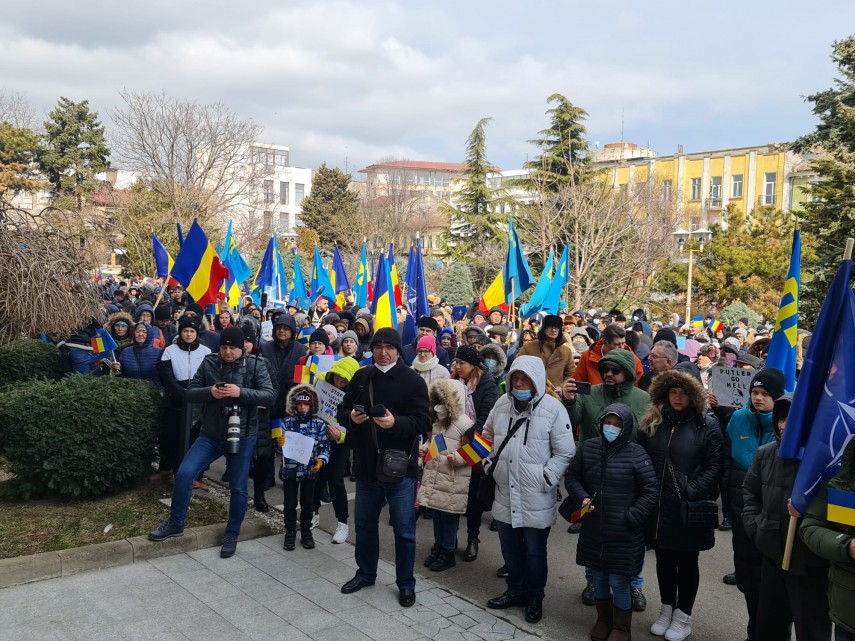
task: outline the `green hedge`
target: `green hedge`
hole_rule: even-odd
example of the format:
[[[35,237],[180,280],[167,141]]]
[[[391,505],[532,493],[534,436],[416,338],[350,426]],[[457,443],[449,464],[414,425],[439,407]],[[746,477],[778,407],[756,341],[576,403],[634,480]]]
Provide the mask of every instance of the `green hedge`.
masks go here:
[[[36,381],[7,387],[0,397],[0,447],[13,472],[18,476],[18,490],[22,497],[61,495],[73,497],[97,496],[125,488],[148,469],[155,456],[158,426],[158,391],[148,382],[111,377],[100,378],[73,376],[57,381]]]
[[[55,346],[50,345],[39,339],[27,339],[16,340],[6,345],[0,345],[0,382],[5,383],[44,378],[51,380],[57,380],[63,375],[59,351]]]

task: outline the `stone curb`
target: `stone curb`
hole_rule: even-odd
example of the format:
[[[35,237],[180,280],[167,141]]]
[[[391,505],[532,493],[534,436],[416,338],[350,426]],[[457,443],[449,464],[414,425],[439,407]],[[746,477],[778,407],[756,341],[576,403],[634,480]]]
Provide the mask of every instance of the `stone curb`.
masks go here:
[[[69,549],[0,560],[0,589],[17,585],[70,575],[91,570],[102,569],[145,561],[156,558],[218,546],[222,543],[225,523],[186,529],[183,536],[155,543],[142,536]],[[244,520],[239,539],[243,541],[275,534],[275,530],[261,519],[249,516]]]

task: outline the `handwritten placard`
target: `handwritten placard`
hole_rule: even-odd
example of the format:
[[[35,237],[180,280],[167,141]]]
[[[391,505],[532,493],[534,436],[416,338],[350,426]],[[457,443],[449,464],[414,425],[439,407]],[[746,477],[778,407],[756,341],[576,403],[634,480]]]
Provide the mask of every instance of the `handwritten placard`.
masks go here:
[[[333,385],[320,378],[317,382],[315,389],[319,396],[321,409],[320,413],[324,419],[342,431],[346,431],[337,423],[336,416],[338,406],[342,401],[345,394],[344,390],[340,390]]]
[[[292,460],[304,465],[308,464],[311,458],[315,443],[314,439],[296,432],[289,431],[285,433],[285,443],[282,448],[283,458]]]
[[[262,340],[267,341],[272,340],[273,330],[273,321],[263,321],[261,324],[261,336]]]
[[[756,373],[755,370],[714,366],[710,380],[710,392],[717,397],[719,405],[740,409],[747,406],[750,401],[750,381]]]

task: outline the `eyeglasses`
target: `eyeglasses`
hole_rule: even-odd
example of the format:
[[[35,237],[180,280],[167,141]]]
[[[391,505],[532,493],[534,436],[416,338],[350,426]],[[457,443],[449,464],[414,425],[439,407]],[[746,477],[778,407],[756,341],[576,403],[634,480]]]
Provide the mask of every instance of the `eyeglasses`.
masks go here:
[[[668,358],[669,357],[660,354],[652,353],[652,351],[649,357],[649,358],[656,359]]]
[[[397,351],[396,347],[392,345],[383,343],[377,343],[373,348],[374,350],[390,352],[391,351]]]
[[[417,354],[420,355],[428,355],[432,354],[431,350],[430,350],[420,349],[422,350],[417,350]]]
[[[614,375],[621,374],[624,370],[619,367],[606,366],[602,367],[604,375],[606,373],[610,373]]]

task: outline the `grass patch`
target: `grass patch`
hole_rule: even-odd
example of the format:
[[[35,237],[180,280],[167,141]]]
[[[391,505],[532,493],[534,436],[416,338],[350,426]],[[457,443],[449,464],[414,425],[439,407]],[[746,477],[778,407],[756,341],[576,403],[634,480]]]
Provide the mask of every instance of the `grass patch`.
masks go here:
[[[169,509],[159,500],[171,497],[172,483],[168,481],[154,483],[142,479],[135,488],[110,496],[85,500],[37,500],[23,501],[15,498],[12,486],[13,478],[0,482],[0,558],[8,558],[50,551],[60,550],[147,534],[167,518]],[[194,495],[187,517],[186,527],[223,523],[227,520],[228,507],[214,499]],[[113,526],[105,534],[106,526]]]

